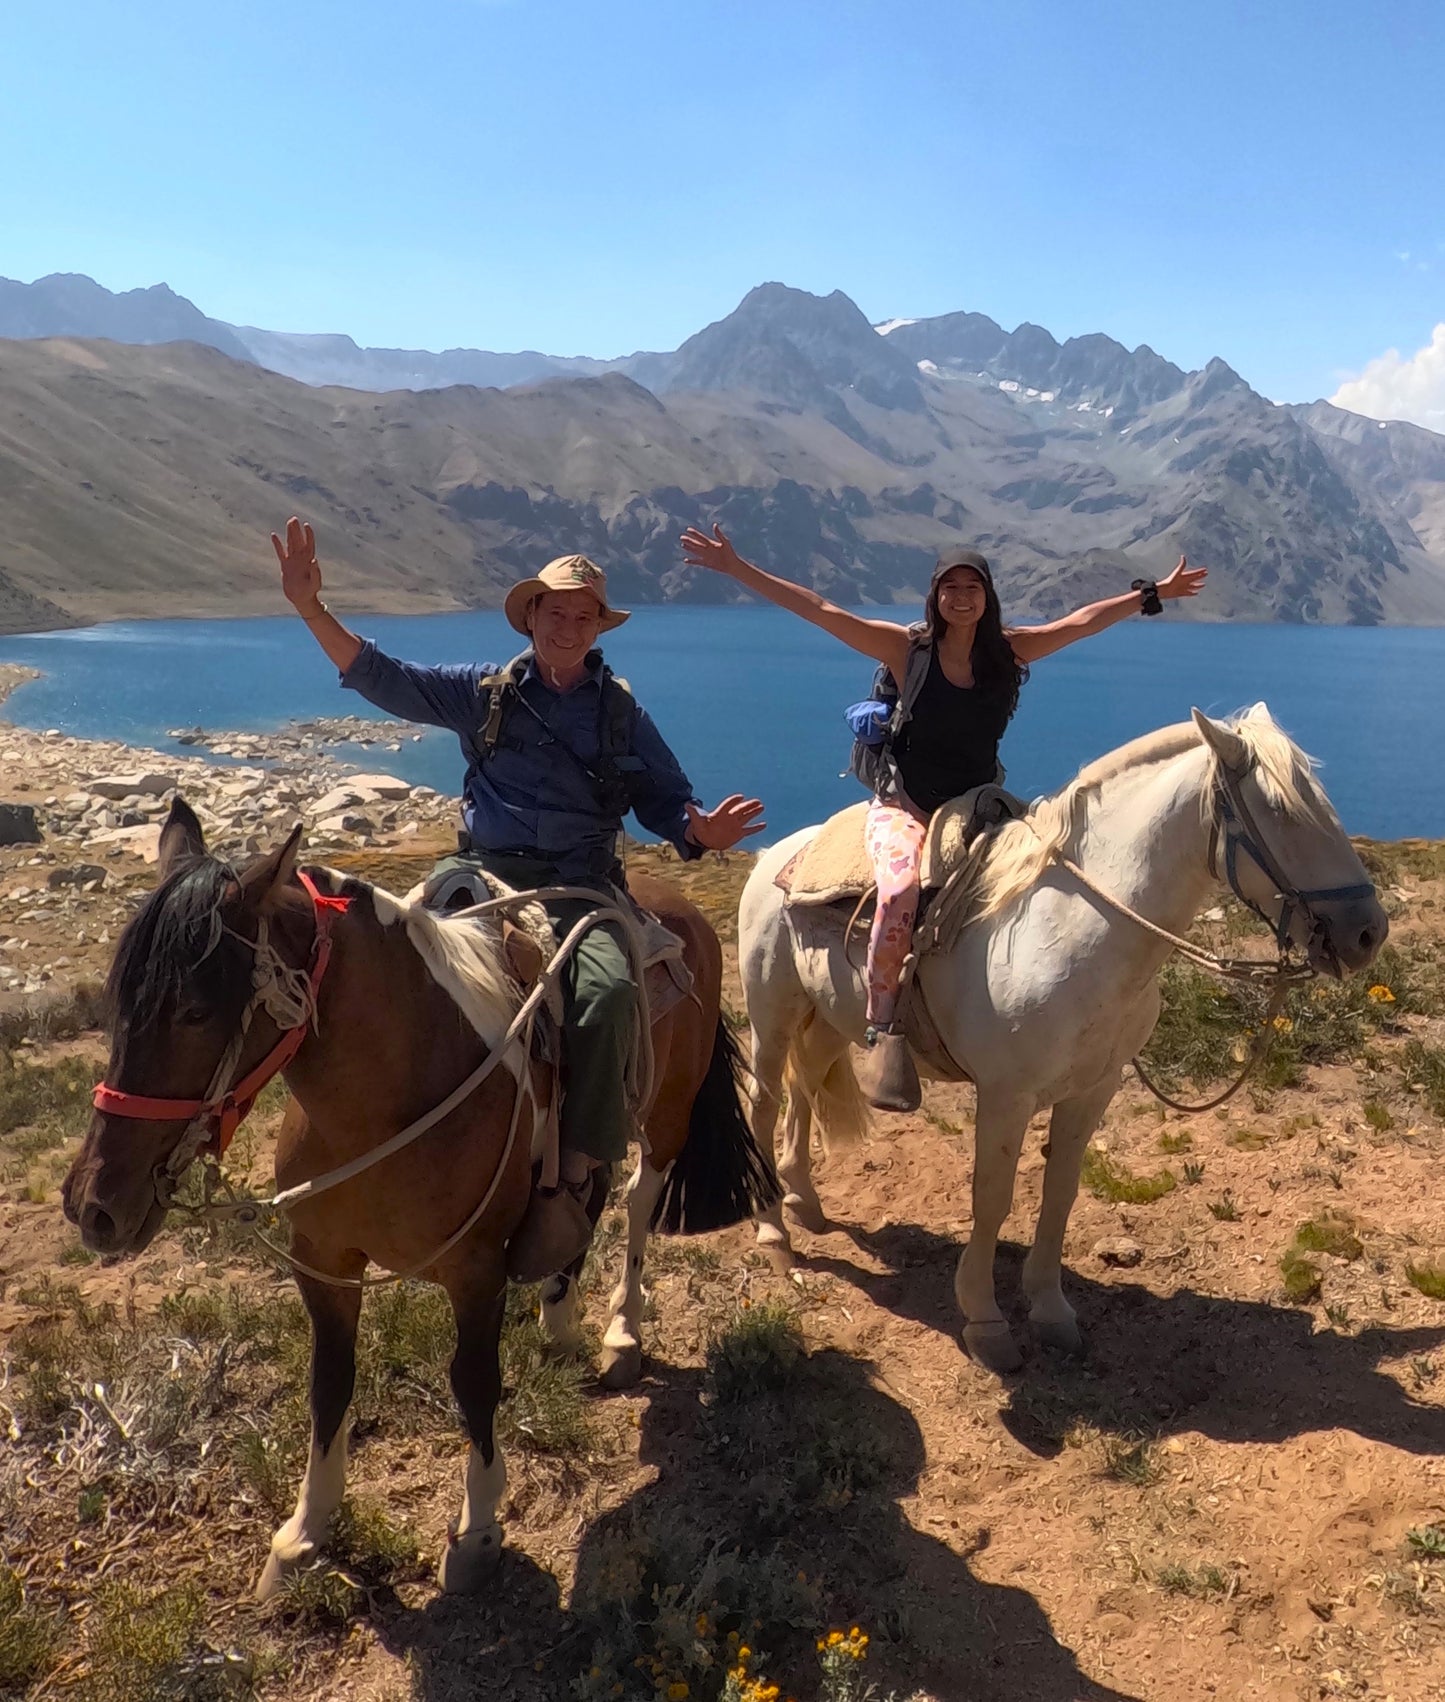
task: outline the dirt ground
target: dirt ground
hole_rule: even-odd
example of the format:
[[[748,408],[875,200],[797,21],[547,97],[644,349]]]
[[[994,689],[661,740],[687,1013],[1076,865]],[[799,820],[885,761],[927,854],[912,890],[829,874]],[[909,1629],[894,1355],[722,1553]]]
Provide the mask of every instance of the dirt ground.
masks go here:
[[[1180,1183],[1152,1203],[1117,1203],[1083,1190],[1069,1229],[1066,1284],[1088,1338],[1082,1362],[1035,1356],[1002,1382],[964,1356],[951,1278],[969,1227],[971,1113],[967,1089],[931,1084],[920,1115],[878,1119],[866,1145],[816,1159],[829,1233],[796,1232],[797,1269],[772,1271],[742,1227],[694,1244],[653,1242],[645,1380],[637,1391],[611,1396],[582,1380],[589,1439],[577,1456],[510,1447],[505,1558],[493,1594],[479,1602],[441,1598],[428,1577],[460,1498],[460,1436],[441,1419],[413,1433],[384,1417],[354,1444],[353,1482],[417,1537],[422,1553],[330,1629],[285,1624],[245,1600],[274,1519],[245,1498],[137,1521],[135,1543],[101,1542],[40,1476],[0,1508],[7,1558],[34,1597],[71,1615],[70,1650],[30,1694],[86,1693],[85,1614],[107,1578],[199,1578],[213,1646],[267,1644],[274,1663],[257,1690],[302,1701],[599,1696],[597,1623],[576,1605],[597,1595],[637,1532],[716,1531],[715,1553],[782,1558],[800,1598],[773,1641],[798,1697],[819,1694],[801,1656],[815,1629],[858,1623],[872,1636],[867,1674],[885,1695],[1029,1702],[1445,1697],[1445,1562],[1428,1557],[1418,1533],[1445,1527],[1445,1303],[1418,1290],[1407,1271],[1445,1256],[1445,1127],[1388,1068],[1395,1037],[1367,1061],[1307,1068],[1301,1083],[1191,1120],[1163,1111],[1132,1082],[1116,1099],[1096,1144],[1133,1176],[1172,1169]],[[241,1289],[259,1304],[280,1305],[288,1285],[247,1258],[169,1231],[134,1265],[79,1263],[55,1191],[68,1146],[0,1171],[0,1339],[56,1313],[55,1280],[143,1320],[167,1297]],[[705,1366],[717,1333],[771,1300],[785,1303],[809,1351],[793,1394],[767,1395],[768,1433],[719,1407]],[[1300,1223],[1345,1218],[1359,1246],[1317,1255],[1319,1294],[1292,1303],[1279,1264]],[[1026,1147],[1000,1278],[1022,1340],[1017,1268],[1040,1200],[1042,1126]],[[1429,862],[1394,888],[1397,939],[1438,942],[1445,885]],[[817,1450],[822,1412],[855,1451],[816,1494],[788,1476],[794,1435]],[[688,874],[725,933],[745,858]],[[122,867],[90,934],[113,930],[151,875]],[[17,1048],[26,1064],[104,1055],[91,1032]],[[595,1324],[613,1277],[619,1215],[609,1212],[588,1311]],[[352,866],[400,888],[427,856],[357,860]],[[71,933],[69,978],[100,970],[109,948]],[[262,1183],[276,1117],[273,1109],[241,1152]],[[1402,1020],[1401,1033],[1437,1045],[1445,1024],[1431,1011]],[[28,858],[0,852],[0,890],[21,882]],[[1122,1237],[1136,1245],[1137,1263],[1113,1264],[1097,1249]],[[29,925],[30,950],[65,945]]]

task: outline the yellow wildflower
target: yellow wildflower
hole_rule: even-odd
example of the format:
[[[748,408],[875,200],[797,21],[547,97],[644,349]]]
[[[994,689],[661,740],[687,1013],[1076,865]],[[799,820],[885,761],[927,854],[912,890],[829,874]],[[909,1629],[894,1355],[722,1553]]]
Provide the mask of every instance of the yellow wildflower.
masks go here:
[[[1273,1026],[1276,1031],[1282,1033],[1292,1032],[1294,1024],[1291,1018],[1281,1014],[1276,1016],[1273,1020]]]
[[[1373,1001],[1379,1003],[1389,1003],[1396,1002],[1395,996],[1390,988],[1383,984],[1375,984],[1368,989],[1368,997]]]
[[[690,1688],[686,1681],[675,1681],[668,1686],[667,1693],[668,1702],[686,1702],[690,1694]]]
[[[695,1629],[697,1635],[704,1638],[709,1635],[711,1628],[709,1618],[705,1611],[696,1616]]]

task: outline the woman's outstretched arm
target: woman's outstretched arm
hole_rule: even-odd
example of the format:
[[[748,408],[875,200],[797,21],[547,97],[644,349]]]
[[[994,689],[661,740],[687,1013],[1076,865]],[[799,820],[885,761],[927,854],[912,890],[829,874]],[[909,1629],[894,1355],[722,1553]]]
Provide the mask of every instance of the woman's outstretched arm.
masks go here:
[[[764,571],[741,557],[718,525],[714,524],[711,538],[697,528],[689,528],[681,538],[687,564],[702,567],[735,580],[747,590],[812,623],[859,652],[885,664],[900,681],[906,665],[909,641],[908,628],[899,624],[860,617],[841,608],[807,588]]]
[[[1087,605],[1058,620],[1035,626],[1009,628],[1007,636],[1020,662],[1028,664],[1047,656],[1078,640],[1092,636],[1141,611],[1141,592],[1131,591]],[[1206,568],[1189,568],[1185,557],[1181,556],[1175,569],[1156,585],[1160,600],[1192,597],[1198,594],[1207,575]]]

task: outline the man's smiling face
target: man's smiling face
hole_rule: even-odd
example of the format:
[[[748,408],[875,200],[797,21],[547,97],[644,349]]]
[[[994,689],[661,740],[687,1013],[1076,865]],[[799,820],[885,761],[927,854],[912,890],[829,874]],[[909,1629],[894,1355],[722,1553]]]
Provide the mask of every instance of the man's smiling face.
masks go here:
[[[537,658],[547,672],[566,675],[578,668],[598,638],[602,610],[597,596],[587,589],[543,593],[531,605],[528,622]]]

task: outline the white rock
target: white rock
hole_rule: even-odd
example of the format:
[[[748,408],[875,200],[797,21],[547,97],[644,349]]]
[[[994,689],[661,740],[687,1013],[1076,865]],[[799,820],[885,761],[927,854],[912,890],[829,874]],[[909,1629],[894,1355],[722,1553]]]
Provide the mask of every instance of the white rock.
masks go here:
[[[150,864],[158,861],[160,826],[153,824],[112,829],[93,835],[90,844],[112,846],[117,850],[128,849],[141,856],[144,862]]]
[[[99,776],[90,782],[90,790],[94,795],[113,800],[121,800],[136,794],[159,796],[165,792],[174,789],[177,783],[175,775],[156,772],[124,773]]]
[[[365,801],[361,794],[353,785],[336,786],[307,807],[308,813],[316,817],[330,817],[340,811]]]
[[[349,778],[348,785],[356,791],[365,795],[367,799],[400,800],[410,797],[412,789],[410,784],[393,776],[378,773],[356,775]]]

